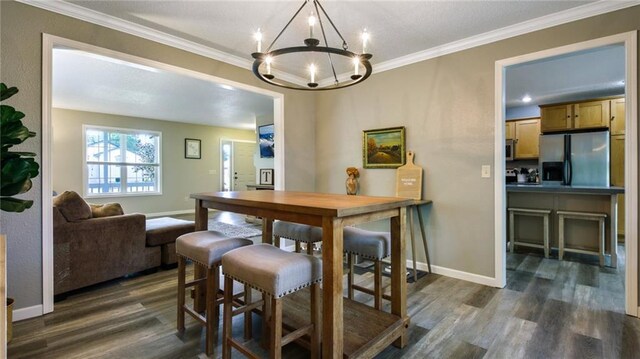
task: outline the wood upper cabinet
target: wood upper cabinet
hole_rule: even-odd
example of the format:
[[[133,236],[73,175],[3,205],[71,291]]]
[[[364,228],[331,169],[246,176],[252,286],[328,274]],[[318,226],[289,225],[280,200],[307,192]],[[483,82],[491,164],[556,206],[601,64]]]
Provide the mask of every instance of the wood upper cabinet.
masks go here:
[[[515,121],[507,121],[505,124],[505,139],[508,140],[514,140],[515,138]]]
[[[624,97],[619,99],[615,99],[610,101],[610,135],[625,135],[625,101]]]
[[[574,104],[573,112],[574,120],[574,128],[578,129],[597,128],[608,127],[610,118],[609,114],[610,106],[610,100],[604,100],[600,101],[585,102]]]
[[[618,186],[622,187],[625,185],[624,180],[625,149],[625,135],[614,135],[610,137],[610,152],[611,160],[610,164],[611,168],[610,174],[611,178],[610,181],[612,186]]]
[[[540,125],[540,119],[536,118],[537,119],[531,119],[515,121],[515,159],[534,159],[539,157],[539,147]]]
[[[541,106],[541,132],[550,132],[565,131],[572,128],[573,124],[572,119],[572,105],[560,105],[556,106]]]
[[[612,127],[612,134],[624,134],[624,99],[604,99],[602,100],[593,100],[574,103],[540,106],[541,112],[541,133],[560,132],[575,130],[605,128],[612,126],[617,126],[616,130]],[[620,121],[615,121],[617,117]]]

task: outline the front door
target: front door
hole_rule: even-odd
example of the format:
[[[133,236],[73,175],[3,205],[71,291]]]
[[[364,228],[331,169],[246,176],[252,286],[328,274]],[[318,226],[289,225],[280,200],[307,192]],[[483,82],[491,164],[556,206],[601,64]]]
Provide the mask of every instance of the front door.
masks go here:
[[[232,159],[233,177],[232,184],[233,182],[232,190],[236,191],[247,190],[247,185],[251,184],[255,184],[256,178],[256,170],[254,164],[254,155],[256,152],[256,143],[252,142],[237,142],[233,141]]]

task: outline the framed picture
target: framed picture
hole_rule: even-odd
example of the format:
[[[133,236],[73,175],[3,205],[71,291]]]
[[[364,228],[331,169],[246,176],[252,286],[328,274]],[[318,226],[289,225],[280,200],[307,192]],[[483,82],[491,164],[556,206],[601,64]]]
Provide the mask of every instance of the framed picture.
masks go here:
[[[363,168],[396,168],[405,164],[405,127],[393,127],[395,128],[376,129],[363,131]]]
[[[190,159],[201,159],[201,140],[199,139],[195,139],[185,138],[185,158]]]
[[[260,169],[260,177],[259,184],[262,185],[272,185],[274,184],[274,180],[273,176],[274,174],[274,170],[272,169]]]
[[[258,131],[260,154],[260,158],[274,158],[274,124],[258,126]]]

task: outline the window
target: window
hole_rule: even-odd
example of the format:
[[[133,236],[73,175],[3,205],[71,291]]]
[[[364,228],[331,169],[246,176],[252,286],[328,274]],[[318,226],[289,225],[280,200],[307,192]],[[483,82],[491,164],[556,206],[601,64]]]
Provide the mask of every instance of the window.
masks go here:
[[[84,141],[85,195],[89,197],[155,194],[161,194],[161,170],[160,161],[161,133],[152,131],[101,127],[83,125]]]

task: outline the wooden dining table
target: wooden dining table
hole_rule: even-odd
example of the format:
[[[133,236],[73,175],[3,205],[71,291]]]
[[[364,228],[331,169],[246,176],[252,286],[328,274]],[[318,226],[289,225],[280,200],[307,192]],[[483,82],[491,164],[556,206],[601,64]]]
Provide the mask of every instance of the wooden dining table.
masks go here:
[[[323,229],[322,259],[323,263],[322,304],[322,358],[341,358],[372,357],[391,344],[401,348],[406,345],[409,320],[407,313],[407,299],[405,237],[406,207],[414,202],[410,199],[390,197],[356,196],[303,192],[281,191],[238,191],[234,192],[212,192],[191,194],[191,198],[195,199],[196,219],[196,230],[206,230],[208,226],[208,208],[261,217],[263,221],[262,242],[272,244],[273,238],[272,232],[273,220],[280,220],[316,226]],[[391,300],[390,313],[376,310],[369,306],[344,298],[343,293],[343,227],[386,219],[390,220],[391,248]]]

